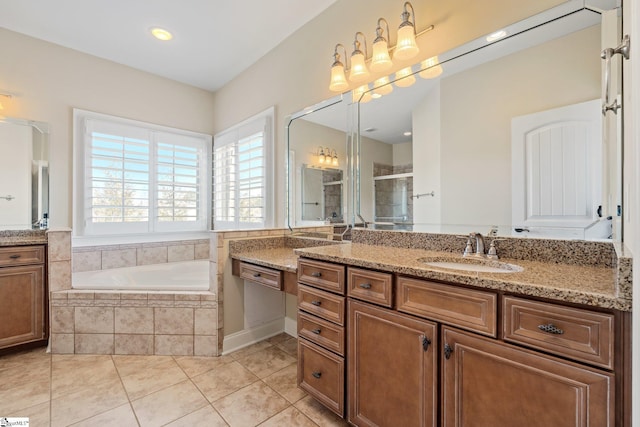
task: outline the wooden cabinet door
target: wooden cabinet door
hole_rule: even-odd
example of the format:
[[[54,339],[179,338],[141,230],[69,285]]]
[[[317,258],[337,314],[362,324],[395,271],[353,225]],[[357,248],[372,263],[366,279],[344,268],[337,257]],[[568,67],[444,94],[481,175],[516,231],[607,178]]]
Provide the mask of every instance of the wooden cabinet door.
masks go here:
[[[437,326],[433,323],[374,306],[350,300],[348,304],[348,333],[349,337],[348,358],[348,422],[358,426],[404,426],[437,426]]]
[[[0,310],[0,349],[19,344],[46,339],[44,316],[44,302],[45,298],[44,275],[44,266],[39,264],[34,266],[8,267],[0,269],[0,301],[2,302]]]
[[[598,427],[614,425],[614,376],[608,373],[489,339],[443,327],[442,336],[443,353],[442,364],[442,383],[443,427],[484,427],[507,426],[529,427],[534,426],[544,427],[583,426]]]

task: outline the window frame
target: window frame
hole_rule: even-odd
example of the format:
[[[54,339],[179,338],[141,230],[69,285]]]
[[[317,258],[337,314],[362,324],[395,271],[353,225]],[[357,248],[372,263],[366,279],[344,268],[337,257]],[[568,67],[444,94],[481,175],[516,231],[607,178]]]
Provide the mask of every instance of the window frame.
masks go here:
[[[212,136],[206,134],[178,129],[130,119],[78,109],[73,109],[73,230],[74,237],[93,239],[104,239],[108,237],[125,237],[138,236],[143,240],[151,241],[150,236],[173,235],[180,233],[200,233],[209,231],[211,220],[211,170]],[[90,158],[92,139],[87,128],[91,119],[108,125],[136,128],[149,136],[149,166],[148,177],[149,187],[148,191],[149,213],[148,221],[107,223],[89,223],[91,204],[87,197],[87,187],[91,164]],[[195,221],[158,221],[159,207],[157,203],[158,191],[157,179],[158,171],[158,148],[160,144],[175,144],[175,140],[168,142],[162,139],[174,137],[185,137],[184,145],[196,147],[198,158],[198,203],[197,210],[199,218]]]
[[[274,157],[275,137],[274,121],[275,117],[275,109],[273,106],[249,118],[214,135],[212,149],[212,195],[212,229],[217,230],[262,229],[273,228],[275,221],[275,193],[274,189],[275,175]],[[233,221],[220,221],[216,219],[216,184],[215,180],[216,174],[216,160],[215,156],[216,148],[232,145],[237,148],[243,138],[239,135],[257,127],[264,122],[263,149],[264,166],[263,221],[258,223],[240,222],[239,207],[236,203],[236,210]],[[238,189],[239,176],[236,169],[235,185]],[[239,201],[239,197],[236,193],[235,201]],[[219,146],[215,144],[222,141]]]

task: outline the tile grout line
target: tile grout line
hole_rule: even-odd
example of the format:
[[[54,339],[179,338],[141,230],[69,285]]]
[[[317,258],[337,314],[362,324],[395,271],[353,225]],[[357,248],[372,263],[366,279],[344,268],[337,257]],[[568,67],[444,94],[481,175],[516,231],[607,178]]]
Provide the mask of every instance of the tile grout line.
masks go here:
[[[122,379],[122,376],[120,372],[117,367],[117,366],[113,357],[115,355],[111,355],[111,359],[114,366],[114,368],[117,374],[124,392],[127,398],[127,401],[136,421],[139,427],[140,426],[141,426],[138,416],[133,407],[133,405],[126,388]]]

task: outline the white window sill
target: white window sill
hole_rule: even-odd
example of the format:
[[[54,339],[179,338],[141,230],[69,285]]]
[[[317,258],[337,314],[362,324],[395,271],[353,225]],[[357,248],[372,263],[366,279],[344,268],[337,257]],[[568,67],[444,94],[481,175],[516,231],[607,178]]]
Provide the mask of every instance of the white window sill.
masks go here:
[[[178,232],[164,233],[153,233],[143,234],[121,235],[91,236],[73,236],[72,241],[72,246],[76,247],[101,246],[106,245],[119,245],[139,243],[148,243],[174,241],[193,240],[204,239],[208,240],[210,237],[210,231],[205,231]]]

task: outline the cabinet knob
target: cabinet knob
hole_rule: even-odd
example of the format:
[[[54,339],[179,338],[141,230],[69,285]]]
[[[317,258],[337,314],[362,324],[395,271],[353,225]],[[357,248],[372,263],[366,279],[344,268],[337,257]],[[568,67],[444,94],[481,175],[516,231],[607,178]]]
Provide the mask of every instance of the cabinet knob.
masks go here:
[[[425,336],[422,336],[422,345],[423,349],[425,352],[428,351],[429,345],[431,344],[431,340]]]
[[[359,285],[360,288],[367,289],[371,289],[371,284],[367,283],[363,283]]]
[[[256,278],[261,276],[261,273],[255,273],[254,272],[253,277],[257,277]]]
[[[311,275],[313,277],[320,278],[322,276],[321,272],[312,272]]]
[[[453,351],[452,347],[448,344],[445,344],[444,347],[444,353],[445,359],[449,360]]]
[[[11,259],[17,259],[21,257],[21,255],[17,254],[15,254],[8,257]]]
[[[319,328],[311,330],[312,333],[319,335],[321,333],[321,329]]]
[[[544,325],[539,325],[538,327],[541,331],[552,334],[559,335],[563,334],[564,332],[563,330],[557,327],[551,323]]]
[[[318,300],[315,300],[311,301],[311,304],[315,306],[321,306],[321,304],[322,302]]]
[[[320,372],[314,372],[313,371],[312,376],[315,378],[319,379],[321,377],[322,373]]]

